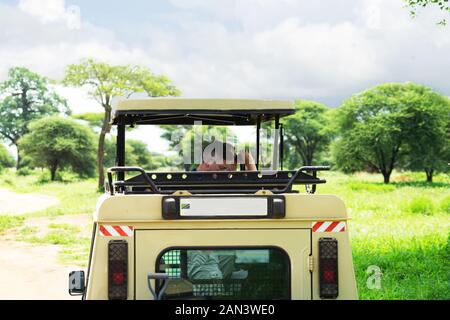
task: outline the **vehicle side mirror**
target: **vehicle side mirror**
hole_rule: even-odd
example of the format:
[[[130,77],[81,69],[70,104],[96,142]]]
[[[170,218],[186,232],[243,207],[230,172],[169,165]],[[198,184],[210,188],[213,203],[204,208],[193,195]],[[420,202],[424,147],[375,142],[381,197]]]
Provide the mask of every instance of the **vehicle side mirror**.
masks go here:
[[[85,291],[85,276],[84,271],[71,271],[69,275],[69,294],[72,296],[83,295]]]

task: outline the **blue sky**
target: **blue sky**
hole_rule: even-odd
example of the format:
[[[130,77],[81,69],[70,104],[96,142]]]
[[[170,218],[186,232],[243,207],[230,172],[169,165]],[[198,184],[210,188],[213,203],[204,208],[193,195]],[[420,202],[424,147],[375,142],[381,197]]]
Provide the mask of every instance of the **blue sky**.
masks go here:
[[[116,64],[139,64],[148,66],[157,74],[165,74],[175,83],[185,97],[292,99],[305,99],[318,101],[334,107],[353,94],[380,83],[411,81],[428,85],[440,92],[450,96],[450,26],[440,27],[435,24],[444,14],[432,9],[420,11],[417,19],[412,19],[402,0],[171,0],[132,1],[80,0],[0,0],[0,82],[4,79],[10,66],[21,65],[56,80],[61,79],[66,65],[90,57]],[[59,88],[60,92],[68,98],[74,112],[101,110],[82,90],[71,88]]]

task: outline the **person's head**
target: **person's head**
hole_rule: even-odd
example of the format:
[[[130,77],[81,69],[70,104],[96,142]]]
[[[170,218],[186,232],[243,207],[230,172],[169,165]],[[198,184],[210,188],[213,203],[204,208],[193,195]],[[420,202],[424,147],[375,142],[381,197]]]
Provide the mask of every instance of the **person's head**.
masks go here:
[[[237,160],[234,147],[230,144],[215,140],[215,141],[210,144],[206,146],[203,152],[203,162],[198,166],[197,171],[235,171],[237,167]]]

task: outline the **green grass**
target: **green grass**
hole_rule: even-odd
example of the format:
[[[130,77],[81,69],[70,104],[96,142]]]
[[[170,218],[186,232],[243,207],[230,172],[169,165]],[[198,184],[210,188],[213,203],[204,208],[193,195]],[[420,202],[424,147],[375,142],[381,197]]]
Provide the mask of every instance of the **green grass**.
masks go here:
[[[48,226],[50,230],[45,236],[41,237],[35,236],[36,228],[27,228],[22,229],[20,233],[23,236],[18,240],[23,240],[31,243],[42,244],[68,245],[78,242],[78,236],[77,236],[80,231],[78,227],[67,224],[51,224]]]
[[[8,229],[15,228],[21,226],[24,222],[25,218],[20,216],[0,216],[0,235],[7,231]]]
[[[413,199],[410,204],[409,207],[410,212],[413,213],[420,214],[431,215],[435,212],[436,208],[434,202],[431,198],[425,197],[420,196]]]
[[[318,175],[327,179],[327,184],[318,186],[317,194],[329,193],[338,195],[346,204],[350,217],[349,228],[359,295],[359,299],[450,299],[450,254],[449,243],[450,221],[450,176],[442,174],[434,177],[434,183],[426,183],[424,173],[396,172],[392,175],[392,183],[386,186],[382,181],[382,176],[373,174],[358,174],[350,176],[335,172],[324,172]],[[60,204],[44,210],[27,215],[31,216],[52,216],[93,212],[99,193],[96,189],[96,181],[92,179],[83,181],[59,182],[45,182],[45,178],[35,173],[31,176],[16,176],[10,173],[4,173],[0,178],[0,186],[18,192],[36,192],[55,196],[60,199]],[[62,263],[86,266],[89,250],[89,238],[79,236],[80,229],[66,224],[51,224],[49,233],[42,237],[37,237],[32,229],[22,229],[21,236],[27,238],[29,242],[61,245],[62,249],[59,258]],[[380,289],[369,289],[366,284],[369,276],[366,272],[370,266],[378,266],[382,273]],[[0,232],[23,224],[25,217],[0,216]]]
[[[89,253],[90,238],[86,237],[80,237],[80,228],[69,224],[58,224],[52,223],[48,225],[50,231],[43,236],[39,237],[36,234],[37,229],[32,227],[25,227],[20,230],[20,235],[16,240],[26,241],[35,244],[48,245],[46,244],[60,245],[61,249],[58,254],[58,260],[64,264],[77,265],[81,267],[86,267]]]
[[[61,263],[68,265],[75,265],[83,268],[87,267],[90,245],[90,238],[82,238],[76,245],[68,246],[63,247],[59,254],[58,258]]]
[[[26,226],[20,229],[20,236],[21,238],[25,238],[25,237],[29,236],[38,232],[38,228],[36,227],[32,227]]]
[[[324,172],[318,175],[327,179],[327,184],[319,187],[317,193],[332,193],[338,195],[346,204],[350,217],[349,228],[359,295],[359,299],[450,299],[450,251],[449,247],[450,217],[450,177],[443,174],[435,177],[435,182],[430,184],[424,181],[424,175],[419,173],[393,173],[391,184],[384,185],[381,175],[363,174],[348,176],[335,172]],[[370,275],[366,272],[369,266],[379,266],[382,272],[380,289],[368,289],[367,282]]]
[[[440,205],[442,211],[447,213],[450,214],[450,196],[446,196],[448,197],[443,198]]]

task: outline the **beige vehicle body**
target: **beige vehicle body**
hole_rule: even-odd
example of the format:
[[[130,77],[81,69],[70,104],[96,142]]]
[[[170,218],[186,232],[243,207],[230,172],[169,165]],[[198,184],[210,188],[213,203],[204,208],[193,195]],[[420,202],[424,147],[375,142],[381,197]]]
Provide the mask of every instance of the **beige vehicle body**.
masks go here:
[[[85,299],[145,299],[202,299],[206,298],[229,299],[284,299],[305,300],[336,299],[358,299],[349,235],[350,228],[346,208],[342,200],[333,195],[289,192],[276,193],[269,190],[258,190],[254,192],[217,192],[213,194],[189,191],[181,186],[176,191],[159,194],[154,192],[137,194],[107,191],[99,200],[94,215],[94,226],[87,275],[81,279],[81,288],[77,291]],[[221,276],[196,278],[190,274],[193,254],[200,252],[219,258],[231,257],[232,272],[226,281],[225,272]],[[148,174],[154,182],[162,179],[181,180],[186,178],[186,174],[181,172]],[[166,281],[149,275],[171,274]]]

